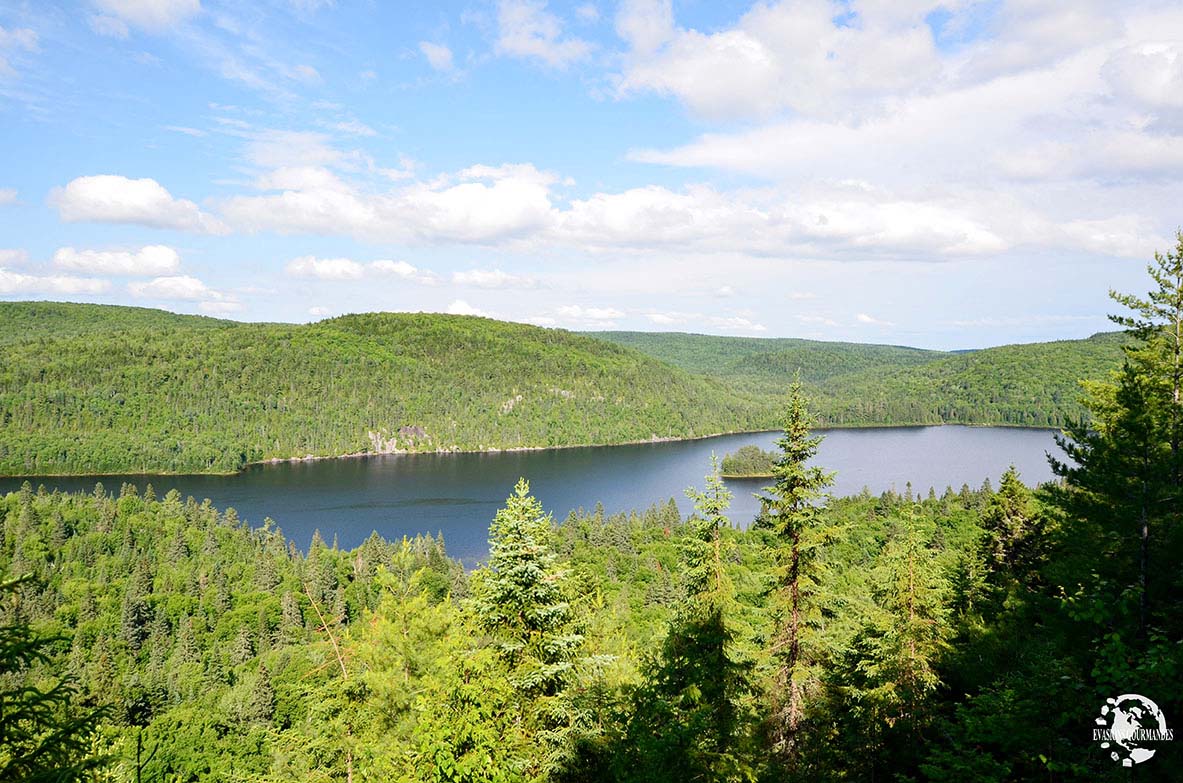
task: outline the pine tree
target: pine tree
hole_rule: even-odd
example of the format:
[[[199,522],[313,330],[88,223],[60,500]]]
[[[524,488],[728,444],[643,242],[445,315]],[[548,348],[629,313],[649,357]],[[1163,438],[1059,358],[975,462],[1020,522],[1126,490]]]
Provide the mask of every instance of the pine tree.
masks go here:
[[[1135,312],[1133,316],[1113,315],[1110,319],[1125,327],[1133,343],[1125,347],[1125,362],[1108,382],[1088,383],[1083,402],[1092,419],[1071,424],[1059,442],[1069,459],[1062,462],[1053,459],[1053,469],[1066,480],[1067,490],[1057,493],[1058,504],[1072,517],[1098,526],[1107,537],[1099,543],[1105,559],[1099,565],[1102,572],[1137,590],[1137,635],[1146,640],[1160,601],[1171,601],[1178,578],[1170,563],[1156,563],[1157,554],[1179,553],[1179,501],[1183,469],[1183,307],[1183,231],[1174,253],[1158,254],[1148,270],[1155,286],[1145,298],[1110,291],[1111,298]]]
[[[584,639],[574,626],[572,610],[564,591],[566,572],[551,547],[551,518],[530,494],[528,481],[520,478],[504,509],[498,510],[490,529],[489,565],[474,577],[474,607],[480,627],[491,637],[491,641],[509,671],[509,679],[518,694],[526,722],[536,724],[548,758],[536,760],[542,769],[551,766],[575,720],[566,691],[576,678],[575,663]]]
[[[762,509],[758,524],[769,530],[777,568],[775,606],[778,617],[771,651],[776,667],[773,688],[774,711],[771,728],[774,752],[786,762],[793,763],[798,730],[804,717],[806,688],[812,656],[808,642],[816,610],[820,550],[830,535],[821,513],[827,487],[832,484],[833,474],[808,464],[816,455],[822,438],[811,434],[812,420],[799,379],[790,386],[782,436],[776,441],[781,453],[772,468],[774,482],[760,498]]]
[[[89,780],[107,761],[93,754],[91,741],[107,710],[82,710],[77,705],[78,693],[71,681],[60,679],[46,689],[30,677],[31,668],[50,664],[49,652],[54,640],[36,635],[28,624],[19,621],[0,626],[0,780],[25,781],[32,783],[66,783]],[[12,592],[28,578],[7,579],[0,573],[0,597]]]
[[[1036,521],[1031,491],[1022,483],[1015,468],[1012,464],[1002,476],[999,489],[988,502],[982,516],[984,535],[982,543],[986,563],[998,580],[1005,581],[1013,579],[1025,572]]]
[[[687,489],[686,494],[695,504],[696,514],[688,521],[689,533],[682,543],[682,555],[684,566],[684,582],[687,594],[692,603],[702,603],[722,606],[731,599],[731,588],[724,565],[731,547],[723,536],[723,531],[731,526],[726,514],[733,496],[720,475],[717,457],[712,453],[711,471],[705,478],[705,489],[701,492],[693,488]]]

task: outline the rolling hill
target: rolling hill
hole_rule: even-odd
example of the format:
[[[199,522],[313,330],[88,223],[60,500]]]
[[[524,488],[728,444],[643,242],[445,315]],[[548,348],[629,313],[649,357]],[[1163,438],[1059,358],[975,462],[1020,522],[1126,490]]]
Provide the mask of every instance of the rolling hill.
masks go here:
[[[1119,361],[1121,334],[1101,334],[1085,340],[1010,346],[960,353],[847,343],[626,332],[584,334],[464,316],[394,313],[351,315],[306,325],[244,323],[137,308],[43,302],[0,302],[0,474],[175,472],[230,472],[263,460],[398,451],[475,450],[608,444],[776,427],[782,391],[798,372],[808,387],[821,424],[840,426],[954,423],[1058,426],[1080,411],[1075,401],[1079,378],[1099,378]]]
[[[524,448],[684,437],[765,426],[769,418],[768,402],[734,392],[720,381],[693,375],[627,348],[569,332],[460,316],[409,314],[373,314],[342,317],[309,325],[247,324],[107,306],[0,302],[0,337],[5,357],[0,374],[0,474],[158,472],[225,472],[265,459],[401,450]]]

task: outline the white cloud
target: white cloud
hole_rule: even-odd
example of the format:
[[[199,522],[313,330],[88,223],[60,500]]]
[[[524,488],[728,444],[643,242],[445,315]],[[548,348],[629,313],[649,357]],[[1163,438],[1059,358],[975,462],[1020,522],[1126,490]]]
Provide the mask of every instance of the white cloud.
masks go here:
[[[0,294],[32,293],[37,294],[60,294],[64,295],[87,294],[101,294],[110,288],[109,282],[101,279],[56,275],[46,276],[30,275],[11,271],[0,267]]]
[[[472,269],[472,270],[455,272],[452,276],[452,282],[458,285],[490,289],[497,288],[532,288],[537,287],[538,283],[534,278],[507,273],[499,269],[487,270]]]
[[[422,270],[404,261],[382,259],[368,263],[367,268],[372,273],[387,276],[393,276],[425,285],[439,285],[442,281],[438,275],[428,270]]]
[[[553,68],[564,69],[573,63],[587,58],[593,49],[590,43],[577,37],[564,37],[561,20],[548,10],[545,0],[499,0],[497,7],[498,35],[495,44],[496,52],[503,55],[537,60]]]
[[[438,285],[443,281],[434,272],[420,269],[407,262],[399,260],[380,259],[365,264],[348,258],[319,258],[309,255],[293,259],[286,266],[286,271],[289,275],[331,281],[348,281],[359,280],[365,277],[395,277],[424,285]]]
[[[321,306],[314,306],[308,309],[308,314],[317,318],[323,318],[329,316],[332,312],[329,308]]]
[[[223,315],[241,311],[244,307],[235,297],[211,288],[199,279],[187,275],[159,276],[149,281],[130,282],[127,287],[129,293],[136,298],[172,301],[194,301],[201,312],[212,315]]]
[[[576,17],[582,22],[587,23],[593,23],[599,20],[600,14],[599,9],[593,3],[586,3],[577,7],[575,10]]]
[[[864,111],[875,106],[883,93],[906,93],[939,70],[937,53],[921,10],[907,5],[885,11],[883,6],[860,6],[859,25],[836,25],[834,7],[831,3],[793,1],[755,5],[734,27],[710,33],[675,27],[668,2],[630,2],[618,14],[617,31],[631,46],[616,84],[620,96],[647,91],[674,96],[698,113],[709,117],[762,116],[786,109],[809,113]]]
[[[18,265],[24,264],[28,259],[28,253],[23,249],[0,249],[0,267]]]
[[[676,35],[671,0],[625,0],[619,7],[616,18],[616,33],[629,44],[634,56],[651,54]]]
[[[161,275],[178,270],[180,266],[180,256],[173,248],[162,245],[151,245],[143,247],[136,251],[115,251],[77,250],[72,247],[61,247],[54,254],[53,259],[54,265],[70,270],[98,274],[127,276],[144,275]]]
[[[374,137],[378,135],[377,131],[365,124],[355,119],[338,122],[332,124],[332,128],[346,134],[365,137]]]
[[[208,135],[206,131],[186,126],[167,125],[162,127],[169,131],[193,137],[203,137]]]
[[[17,191],[13,188],[0,188],[0,206],[12,204],[17,201]]]
[[[434,70],[447,73],[453,71],[454,67],[452,50],[447,46],[426,41],[419,42],[419,49]]]
[[[662,327],[683,327],[691,330],[704,329],[711,329],[728,332],[757,333],[766,331],[767,327],[742,316],[726,316],[710,315],[698,312],[657,311],[645,313],[645,318],[653,324]]]
[[[767,331],[767,327],[748,318],[737,316],[723,317],[713,316],[707,318],[707,323],[713,327],[725,331],[733,331],[749,333],[757,333]]]
[[[879,319],[865,313],[858,313],[856,316],[856,321],[861,324],[883,327],[890,327],[896,325],[892,322]]]
[[[490,313],[473,306],[464,300],[458,299],[450,303],[446,311],[448,314],[459,315],[489,317],[495,317]]]
[[[226,227],[221,221],[201,211],[193,201],[175,198],[155,180],[150,178],[132,179],[116,175],[95,175],[75,178],[63,188],[55,188],[50,195],[50,203],[57,207],[61,219],[67,222],[89,221],[140,225],[149,227],[217,234],[226,233]]]
[[[343,184],[325,169],[319,170],[323,182],[315,183],[305,174],[304,187],[288,189],[277,195],[233,197],[223,202],[222,212],[232,224],[246,231],[274,230],[283,233],[349,234],[380,241],[403,241],[492,243],[539,231],[553,221],[550,188],[555,178],[528,165],[509,165],[497,167],[475,166],[429,182],[415,181],[385,193],[374,194]]]
[[[357,280],[363,276],[365,270],[362,264],[347,258],[333,258],[321,259],[310,255],[296,258],[290,261],[286,266],[286,272],[290,275],[298,277],[309,277],[324,280]]]
[[[239,302],[231,300],[213,300],[209,301],[203,301],[198,304],[198,309],[202,312],[211,315],[222,315],[239,312],[243,309],[243,305]]]
[[[196,14],[201,10],[200,0],[95,0],[98,7],[125,22],[150,32],[162,32],[180,24]]]
[[[543,316],[559,323],[583,329],[608,329],[617,327],[617,320],[626,316],[625,312],[613,307],[586,307],[579,305],[563,305],[555,308]]]

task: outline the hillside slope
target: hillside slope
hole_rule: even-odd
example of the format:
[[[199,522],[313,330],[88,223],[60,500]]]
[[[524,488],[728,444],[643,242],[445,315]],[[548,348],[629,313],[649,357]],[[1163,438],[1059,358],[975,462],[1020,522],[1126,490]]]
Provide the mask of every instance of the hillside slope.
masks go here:
[[[964,352],[931,351],[894,346],[819,342],[806,340],[728,337],[675,333],[596,332],[598,338],[625,345],[705,377],[713,378],[759,398],[777,398],[799,372],[822,423],[842,426],[957,423],[1057,427],[1084,412],[1077,403],[1080,379],[1099,379],[1121,362],[1122,333],[1101,333],[1086,339],[1004,346]]]
[[[310,325],[243,324],[103,306],[71,306],[56,313],[58,328],[45,328],[44,304],[6,303],[0,308],[5,356],[0,372],[0,474],[232,471],[263,459],[395,450],[477,449],[596,444],[699,435],[765,426],[772,417],[768,403],[735,393],[716,380],[691,375],[633,350],[568,332],[462,316],[411,314],[374,314],[343,317]],[[26,319],[34,325],[24,337]]]

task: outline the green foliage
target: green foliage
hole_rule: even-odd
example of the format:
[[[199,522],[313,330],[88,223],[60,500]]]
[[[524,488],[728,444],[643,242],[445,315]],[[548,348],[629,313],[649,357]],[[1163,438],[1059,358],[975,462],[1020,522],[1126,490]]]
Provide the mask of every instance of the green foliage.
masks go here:
[[[766,451],[755,445],[747,445],[742,447],[735,452],[725,455],[722,461],[722,475],[726,478],[771,477],[773,464],[777,458],[777,453],[773,451]]]
[[[807,464],[815,458],[822,438],[810,435],[812,420],[799,379],[789,389],[782,436],[776,441],[781,453],[772,466],[773,484],[765,488],[758,525],[770,532],[769,541],[777,566],[774,592],[777,623],[771,645],[774,668],[772,692],[774,707],[770,722],[774,751],[790,764],[795,763],[799,727],[805,716],[805,697],[817,676],[812,671],[818,660],[813,633],[818,623],[821,551],[832,533],[823,520],[821,504],[833,477],[818,466]]]
[[[1099,378],[1120,359],[1119,340],[1111,334],[1078,341],[995,348],[962,354],[841,343],[606,332],[595,337],[477,318],[424,314],[356,314],[308,325],[248,324],[134,308],[38,302],[0,302],[0,342],[6,349],[0,370],[0,475],[157,472],[232,472],[258,461],[360,453],[592,445],[771,428],[778,419],[780,391],[797,371],[813,401],[820,425],[971,423],[1059,426],[1082,410],[1075,401],[1075,378]]]
[[[1059,427],[1084,413],[1077,400],[1078,379],[1100,379],[1121,360],[1121,334],[1098,334],[1088,339],[1006,346],[963,352],[928,351],[903,347],[784,339],[725,337],[669,333],[601,332],[595,336],[635,349],[693,373],[723,381],[742,392],[763,401],[770,422],[776,415],[777,403],[786,383],[797,373],[821,425],[840,426],[932,424],[998,424],[1034,427]]]
[[[347,316],[309,325],[244,324],[103,306],[0,303],[0,338],[6,358],[0,366],[0,473],[12,475],[151,472],[232,472],[262,460],[402,450],[419,451],[536,447],[645,441],[658,437],[688,437],[763,426],[760,405],[715,381],[692,376],[639,353],[569,332],[460,316],[391,313]]]
[[[92,741],[105,710],[79,706],[77,687],[69,680],[60,678],[52,668],[48,651],[55,640],[36,633],[28,623],[17,619],[0,626],[0,780],[25,781],[32,783],[67,783],[86,780],[108,760],[94,753]],[[7,601],[27,578],[8,579],[0,568],[0,598]]]

